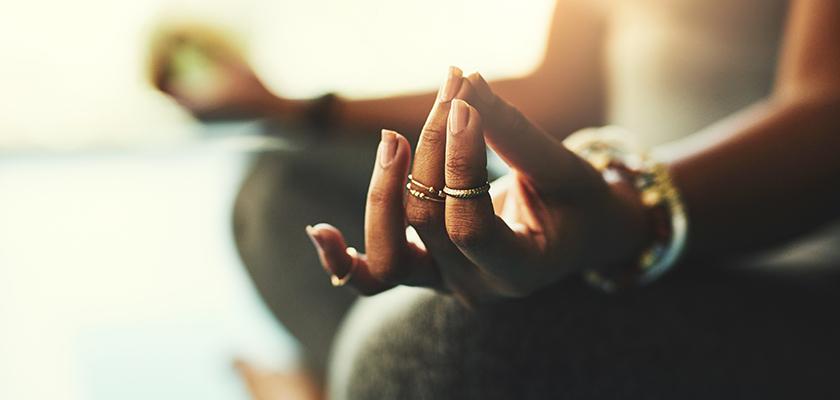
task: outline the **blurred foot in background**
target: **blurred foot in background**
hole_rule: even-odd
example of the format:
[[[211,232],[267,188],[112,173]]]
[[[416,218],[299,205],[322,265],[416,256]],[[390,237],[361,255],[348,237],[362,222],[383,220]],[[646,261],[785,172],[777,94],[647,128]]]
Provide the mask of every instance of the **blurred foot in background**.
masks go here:
[[[322,398],[321,393],[308,375],[302,371],[296,372],[279,372],[260,368],[242,360],[236,360],[234,366],[246,384],[249,392],[254,400],[317,400]]]

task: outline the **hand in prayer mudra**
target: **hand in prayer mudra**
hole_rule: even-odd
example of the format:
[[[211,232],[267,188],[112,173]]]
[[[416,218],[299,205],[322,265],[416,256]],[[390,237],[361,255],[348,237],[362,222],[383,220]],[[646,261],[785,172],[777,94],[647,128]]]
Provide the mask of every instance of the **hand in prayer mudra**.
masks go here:
[[[541,130],[507,102],[497,97],[478,73],[463,77],[459,69],[451,68],[421,133],[409,179],[410,149],[408,141],[396,132],[383,130],[367,198],[365,227],[366,255],[347,247],[339,229],[324,223],[306,229],[316,244],[322,264],[332,275],[334,285],[349,284],[368,296],[401,284],[434,288],[452,294],[469,305],[502,297],[525,296],[572,273],[587,269],[599,270],[634,259],[646,241],[645,212],[632,186],[622,183],[608,184],[597,170],[562,145],[561,141]],[[487,185],[486,143],[509,164],[513,172],[493,183],[491,191]]]

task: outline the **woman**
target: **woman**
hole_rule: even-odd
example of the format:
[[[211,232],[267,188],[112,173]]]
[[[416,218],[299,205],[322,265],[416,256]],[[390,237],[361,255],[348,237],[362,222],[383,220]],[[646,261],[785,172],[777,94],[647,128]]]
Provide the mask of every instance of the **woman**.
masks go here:
[[[365,219],[366,256],[349,250],[337,228],[322,223],[307,230],[333,279],[370,295],[400,285],[432,287],[444,295],[402,289],[372,298],[355,309],[336,350],[331,393],[336,398],[364,398],[727,397],[773,397],[831,390],[825,367],[840,353],[832,337],[840,331],[834,322],[821,317],[824,301],[837,299],[816,290],[682,267],[663,284],[606,297],[578,286],[570,277],[588,271],[598,283],[618,285],[629,270],[632,283],[646,277],[637,259],[657,238],[662,225],[633,182],[644,170],[610,180],[560,141],[581,128],[611,123],[641,132],[646,145],[654,145],[698,129],[730,113],[736,113],[686,142],[655,148],[678,195],[667,214],[669,222],[679,218],[683,204],[688,224],[681,264],[697,264],[749,254],[805,234],[839,217],[840,133],[840,4],[831,0],[790,2],[782,40],[777,43],[782,5],[777,2],[623,2],[612,5],[570,0],[558,2],[545,63],[530,77],[487,85],[480,76],[451,69],[422,128],[412,166],[408,141],[395,131],[383,131],[368,195]],[[315,121],[354,127],[389,126],[410,135],[421,119],[418,110],[432,101],[430,95],[344,103],[326,98],[316,104],[332,112],[309,114]],[[494,184],[493,199],[486,191],[485,141],[511,166],[513,172]],[[270,112],[286,113],[309,106],[297,102],[275,100]],[[668,250],[680,252],[675,226],[665,234]],[[408,173],[410,194],[403,195]]]

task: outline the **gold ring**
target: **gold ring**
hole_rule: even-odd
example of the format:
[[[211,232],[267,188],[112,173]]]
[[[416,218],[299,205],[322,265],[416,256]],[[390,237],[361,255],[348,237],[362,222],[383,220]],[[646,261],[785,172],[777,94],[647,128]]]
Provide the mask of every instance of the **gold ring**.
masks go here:
[[[346,285],[351,279],[357,263],[356,260],[358,253],[356,249],[352,247],[348,247],[346,250],[347,255],[351,257],[352,262],[350,270],[342,277],[339,278],[337,275],[333,274],[330,277],[330,281],[333,287],[340,287]]]
[[[445,196],[442,190],[437,190],[433,187],[425,185],[414,179],[410,173],[408,176],[408,182],[406,186],[407,191],[413,196],[425,200],[441,203],[445,203]]]
[[[448,196],[461,199],[471,199],[479,197],[489,192],[490,188],[489,182],[488,182],[478,187],[473,188],[461,189],[454,189],[447,186],[443,188],[442,192]]]

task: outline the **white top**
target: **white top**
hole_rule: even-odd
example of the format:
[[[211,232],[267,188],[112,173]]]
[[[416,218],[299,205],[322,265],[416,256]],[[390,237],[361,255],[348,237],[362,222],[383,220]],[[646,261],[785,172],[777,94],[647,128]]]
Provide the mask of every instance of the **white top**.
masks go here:
[[[607,46],[609,90],[608,112],[610,123],[622,126],[641,135],[643,144],[650,146],[688,135],[766,96],[771,88],[787,2],[778,0],[701,1],[693,0],[617,0],[609,7],[611,30]]]
[[[650,147],[689,135],[762,99],[771,92],[780,47],[788,2],[780,0],[705,1],[701,0],[612,0],[609,10],[611,30],[607,44],[608,68],[608,121],[638,134],[641,144]],[[840,223],[770,253],[763,265],[800,269],[828,267],[840,257]]]

